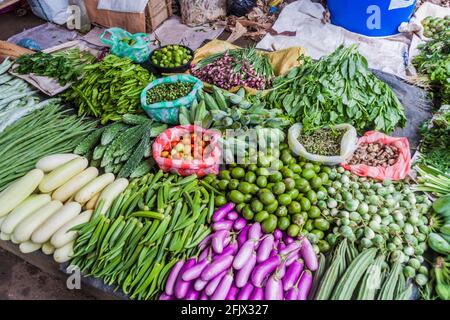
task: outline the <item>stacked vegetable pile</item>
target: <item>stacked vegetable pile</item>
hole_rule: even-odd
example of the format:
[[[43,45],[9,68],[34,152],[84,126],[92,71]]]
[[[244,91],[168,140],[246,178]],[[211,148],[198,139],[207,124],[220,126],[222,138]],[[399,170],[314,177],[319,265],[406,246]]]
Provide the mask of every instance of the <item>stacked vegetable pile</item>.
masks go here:
[[[260,90],[266,89],[270,87],[274,74],[272,67],[267,57],[259,52],[254,48],[238,48],[211,55],[201,60],[191,68],[191,73],[196,77],[209,84],[215,85],[221,88],[228,90],[237,87],[245,86]]]
[[[346,239],[339,243],[330,256],[326,259],[322,256],[320,260],[320,267],[317,273],[314,291],[314,298],[317,300],[348,300],[352,299],[361,300],[409,300],[412,295],[412,284],[407,285],[406,278],[402,272],[401,262],[395,262],[390,268],[386,263],[384,254],[375,248],[365,249],[360,252]],[[421,278],[426,284],[426,269],[421,270],[420,263],[414,266],[419,269],[422,273],[417,276]]]
[[[336,191],[331,187],[332,183],[330,176],[331,168],[321,165],[303,161],[294,157],[287,145],[283,142],[278,149],[267,150],[267,154],[257,154],[257,164],[240,165],[231,165],[229,170],[222,170],[217,178],[211,175],[205,179],[218,189],[227,193],[223,195],[217,195],[215,201],[217,205],[222,205],[228,201],[236,203],[236,209],[247,220],[261,223],[263,232],[271,234],[278,228],[292,237],[296,237],[301,234],[308,237],[317,247],[316,249],[325,252],[329,250],[329,245],[326,240],[324,234],[330,227],[330,209],[336,208],[337,202],[332,198]]]
[[[24,176],[12,183],[0,196],[2,207],[0,211],[0,224],[1,228],[0,239],[20,243],[19,249],[24,253],[29,253],[41,249],[46,254],[53,254],[55,261],[60,262],[65,262],[69,260],[73,252],[73,245],[78,234],[70,229],[75,226],[89,221],[93,210],[96,206],[98,198],[103,207],[109,206],[116,196],[126,188],[129,182],[124,178],[114,181],[115,177],[111,174],[104,174],[99,176],[98,170],[92,167],[88,168],[88,160],[73,154],[58,154],[45,157],[39,160],[36,165],[36,169],[31,170]],[[81,213],[82,208],[88,210]]]
[[[69,116],[67,111],[63,111],[59,103],[53,100],[47,100],[41,103],[46,105],[44,107],[25,116],[8,127],[0,135],[0,148],[2,151],[0,155],[0,191],[6,188],[9,183],[22,176],[33,168],[37,161],[44,156],[55,153],[72,152],[76,145],[90,132],[94,129],[96,122],[86,122],[85,119],[74,116]]]
[[[312,271],[317,270],[318,266],[317,258],[309,241],[305,238],[295,240],[290,237],[283,237],[280,231],[272,235],[262,235],[260,223],[249,224],[233,210],[234,204],[229,203],[218,209],[212,217],[212,228],[215,232],[203,240],[199,246],[202,251],[199,255],[185,261],[181,260],[175,264],[168,278],[164,293],[159,298],[163,300],[185,299],[192,300],[306,300],[312,285]]]
[[[444,17],[446,18],[440,18],[431,16],[427,16],[422,22],[422,24],[424,28],[424,36],[428,38],[436,39],[440,37],[441,35],[446,34],[446,35],[450,34],[450,16]]]
[[[101,203],[89,222],[79,227],[80,236],[75,243],[72,264],[78,266],[83,272],[102,279],[106,284],[115,285],[132,298],[144,299],[155,298],[163,288],[165,280],[174,264],[184,256],[191,256],[197,253],[199,243],[211,232],[205,224],[210,223],[214,210],[214,192],[209,194],[208,186],[199,181],[194,175],[181,179],[175,175],[168,175],[160,171],[155,174],[149,174],[139,179],[133,180],[125,191],[121,193],[107,210],[102,210]]]
[[[154,138],[163,132],[168,126],[158,123],[142,115],[125,114],[121,118],[122,120],[101,128],[94,131],[78,144],[74,151],[77,154],[82,155],[91,160],[91,165],[95,167],[102,168],[105,172],[117,174],[120,178],[135,178],[140,177],[149,172],[152,167],[152,163],[150,162],[151,146]]]
[[[147,93],[147,104],[152,104],[160,102],[173,101],[188,95],[193,89],[195,83],[187,82],[178,82],[176,83],[166,83],[160,84],[150,89]]]
[[[103,125],[109,121],[120,121],[122,115],[128,113],[136,113],[140,106],[140,93],[148,83],[154,79],[153,75],[139,65],[135,64],[128,58],[120,58],[111,54],[105,57],[101,62],[84,67],[84,75],[82,79],[71,87],[65,95],[66,99],[76,104],[79,115],[90,115],[101,118]]]
[[[369,71],[367,61],[358,51],[356,45],[345,48],[341,46],[334,52],[328,56],[324,57],[317,62],[308,59],[300,66],[293,69],[286,75],[275,79],[268,98],[269,103],[274,107],[284,110],[289,116],[302,123],[305,133],[321,127],[332,124],[347,123],[352,125],[359,130],[373,129],[390,134],[397,126],[404,126],[406,119],[403,107],[389,86],[377,78],[373,73]]]
[[[57,52],[52,54],[41,52],[36,53],[19,57],[15,62],[19,66],[13,70],[19,74],[28,74],[32,73],[39,76],[46,76],[57,79],[58,82],[63,86],[70,82],[77,81],[83,74],[85,67],[95,62],[95,57],[89,53],[80,51],[79,49],[69,49],[71,50]]]

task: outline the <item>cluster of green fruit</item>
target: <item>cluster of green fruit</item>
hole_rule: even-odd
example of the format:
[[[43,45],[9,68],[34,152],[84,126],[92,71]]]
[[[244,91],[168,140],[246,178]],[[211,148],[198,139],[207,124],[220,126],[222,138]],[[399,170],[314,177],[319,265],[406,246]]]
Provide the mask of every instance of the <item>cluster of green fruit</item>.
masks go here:
[[[188,48],[178,45],[169,45],[159,49],[155,50],[151,56],[151,60],[153,64],[160,67],[171,68],[182,66],[187,64],[192,58],[192,52]]]
[[[225,194],[216,196],[215,201],[216,206],[220,206],[230,201],[236,204],[236,209],[245,219],[260,222],[265,233],[272,233],[278,228],[292,237],[296,237],[300,235],[305,235],[312,239],[317,251],[326,252],[331,248],[325,239],[325,234],[330,228],[329,217],[323,214],[319,206],[328,200],[327,188],[332,182],[329,177],[332,168],[315,163],[308,162],[303,159],[295,157],[291,152],[287,144],[283,143],[279,149],[272,149],[265,153],[253,151],[249,151],[249,159],[256,155],[256,163],[230,165],[228,170],[222,170],[217,177],[207,175],[206,180]]]
[[[438,36],[445,35],[450,35],[450,16],[446,16],[445,18],[441,18],[429,16],[422,21],[422,24],[424,28],[424,35],[428,38],[436,39],[440,37]]]

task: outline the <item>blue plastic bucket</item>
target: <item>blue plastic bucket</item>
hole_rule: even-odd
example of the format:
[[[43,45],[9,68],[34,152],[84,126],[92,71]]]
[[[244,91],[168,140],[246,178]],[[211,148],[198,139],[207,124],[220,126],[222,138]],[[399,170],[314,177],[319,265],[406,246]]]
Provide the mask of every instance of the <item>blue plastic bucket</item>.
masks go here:
[[[402,22],[408,22],[414,11],[416,0],[328,0],[327,3],[330,11],[332,24],[340,26],[350,31],[368,36],[378,37],[394,35],[399,33],[398,28]]]

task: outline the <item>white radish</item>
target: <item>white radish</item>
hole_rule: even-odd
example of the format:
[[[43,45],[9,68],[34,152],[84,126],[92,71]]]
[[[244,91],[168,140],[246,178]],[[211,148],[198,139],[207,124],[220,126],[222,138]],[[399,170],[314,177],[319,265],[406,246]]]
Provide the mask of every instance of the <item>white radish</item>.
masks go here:
[[[55,261],[59,263],[63,263],[69,261],[74,252],[73,250],[74,242],[75,241],[72,241],[60,248],[57,248],[54,252],[53,256]]]
[[[36,164],[36,168],[41,170],[45,172],[49,172],[55,170],[55,169],[76,158],[80,157],[81,156],[74,154],[67,153],[63,154],[55,154],[43,157]]]
[[[98,177],[92,181],[90,182],[78,192],[75,196],[75,201],[79,202],[79,203],[83,204],[89,201],[95,194],[100,192],[111,183],[113,182],[115,178],[114,174],[110,173],[106,173]]]
[[[27,217],[35,211],[51,201],[50,195],[44,194],[38,195],[32,195],[25,200],[18,206],[6,217],[1,226],[1,232],[12,234],[16,226]]]
[[[19,246],[20,251],[25,254],[34,252],[35,251],[39,250],[42,246],[41,244],[37,244],[30,241],[28,241],[21,243]]]
[[[84,209],[88,210],[92,210],[95,209],[96,205],[97,202],[100,196],[100,192],[96,194],[85,204],[85,205]]]
[[[52,171],[44,177],[39,185],[39,190],[43,193],[48,193],[53,191],[67,182],[72,178],[87,168],[88,164],[88,160],[83,157],[77,157]]]
[[[81,210],[81,205],[76,202],[68,202],[60,209],[56,212],[41,225],[35,230],[31,236],[31,241],[42,244],[49,241],[55,232],[56,232],[65,224],[80,214]]]
[[[33,169],[24,176],[14,182],[0,194],[0,217],[4,216],[11,212],[12,210],[33,193],[36,188],[43,179],[44,175],[43,171],[38,169]]]
[[[16,240],[13,233],[12,235],[11,233],[10,237],[10,241],[14,244],[19,244],[19,241]]]
[[[33,213],[18,224],[13,233],[15,240],[21,243],[30,240],[32,233],[49,218],[63,206],[60,201],[54,200],[45,205]]]
[[[52,195],[52,199],[57,200],[63,202],[67,201],[70,197],[74,195],[87,184],[98,176],[99,172],[97,168],[93,167],[90,167],[78,174],[72,178],[67,182],[54,191]]]
[[[55,249],[55,247],[49,242],[47,242],[42,245],[42,252],[47,255],[50,255],[54,253]]]
[[[68,231],[74,227],[89,221],[93,212],[92,210],[88,210],[83,212],[79,215],[74,218],[61,227],[52,237],[50,241],[52,245],[56,248],[60,248],[70,242],[75,240],[78,235],[78,231]]]
[[[101,200],[103,200],[103,204],[102,208],[100,212],[101,214],[105,214],[107,212],[111,205],[114,200],[127,188],[129,183],[127,179],[123,178],[119,178],[103,190],[97,202],[97,207]]]
[[[11,235],[6,233],[0,232],[0,240],[7,241],[9,241],[11,239]]]
[[[6,218],[6,216],[2,217],[0,217],[0,229],[1,231],[1,227],[3,223]]]

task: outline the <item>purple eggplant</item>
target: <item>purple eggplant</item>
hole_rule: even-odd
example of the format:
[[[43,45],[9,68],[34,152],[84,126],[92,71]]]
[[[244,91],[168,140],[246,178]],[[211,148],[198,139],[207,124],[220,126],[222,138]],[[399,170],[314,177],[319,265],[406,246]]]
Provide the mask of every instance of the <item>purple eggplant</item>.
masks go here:
[[[244,218],[240,217],[234,221],[233,228],[235,231],[239,231],[243,229],[247,225],[247,221]]]
[[[275,240],[279,240],[282,239],[283,235],[283,234],[281,230],[277,228],[274,232],[273,234],[275,239]]]
[[[204,281],[209,281],[211,280],[221,273],[229,268],[232,264],[234,259],[234,255],[224,255],[226,256],[221,256],[216,259],[215,259],[209,264],[206,267],[202,272],[201,275],[201,279],[206,280]]]
[[[305,237],[302,239],[300,252],[303,259],[307,268],[312,271],[316,271],[318,268],[318,261],[317,256],[311,244],[308,239]]]
[[[209,281],[201,280],[203,279],[199,278],[194,282],[194,289],[198,291],[202,291],[205,288]]]
[[[240,270],[248,261],[250,257],[254,251],[255,243],[253,240],[247,240],[240,248],[234,259],[233,264],[233,268],[237,270]]]
[[[174,293],[177,299],[183,299],[186,295],[188,291],[190,286],[190,282],[188,281],[184,281],[182,278],[183,273],[190,268],[196,263],[196,259],[194,258],[189,258],[183,266],[178,275],[175,284],[174,289]]]
[[[302,274],[302,275],[299,282],[297,287],[299,292],[298,296],[298,300],[307,300],[310,291],[312,286],[313,278],[311,271],[307,270]]]
[[[264,292],[265,294],[265,299],[268,300],[283,300],[283,286],[281,281],[278,277],[277,274],[272,274],[269,278],[266,283]]]
[[[251,240],[258,241],[261,237],[262,233],[261,224],[257,222],[252,225],[251,226],[248,231],[248,239]]]
[[[278,254],[278,253],[277,249],[273,249],[270,251],[269,258],[270,258]]]
[[[212,237],[213,239],[214,234],[210,234],[201,241],[198,246],[200,250],[203,250],[209,246],[211,242]]]
[[[234,208],[235,204],[231,202],[221,206],[218,210],[217,209],[213,215],[212,220],[213,222],[217,222],[223,220],[228,213]]]
[[[204,292],[209,296],[211,296],[215,291],[217,287],[221,281],[223,277],[227,274],[227,270],[226,270],[220,274],[210,281],[209,282],[207,286],[205,287]]]
[[[291,242],[290,244],[286,245],[283,249],[279,249],[279,254],[283,255],[287,255],[292,254],[299,250],[300,250],[301,244],[298,242]]]
[[[255,287],[261,287],[265,278],[266,278],[273,272],[274,272],[281,262],[281,260],[280,256],[276,255],[272,257],[271,257],[265,261],[257,265],[253,271],[251,277],[252,282]]]
[[[233,281],[233,275],[229,273],[227,273],[221,280],[213,294],[212,296],[211,294],[211,300],[225,300],[231,288]]]
[[[284,241],[286,244],[290,244],[294,242],[294,239],[292,237],[288,236]]]
[[[236,273],[235,278],[236,285],[238,288],[242,288],[247,284],[251,274],[256,264],[256,259],[257,261],[256,255],[254,252],[250,257],[249,259],[243,267]]]
[[[237,298],[237,300],[249,300],[252,293],[254,287],[253,286],[251,283],[246,283],[245,286],[240,289]]]
[[[237,212],[236,211],[232,211],[227,214],[227,219],[234,222],[239,216]]]
[[[287,291],[294,287],[298,280],[303,270],[304,266],[304,262],[300,259],[301,260],[294,261],[288,268],[282,280],[283,284],[283,287],[284,291]]]
[[[257,262],[260,263],[268,259],[270,255],[270,253],[273,248],[274,243],[274,239],[273,235],[267,235],[260,243],[260,244],[257,250]]]
[[[286,270],[286,265],[285,261],[282,261],[280,265],[277,268],[275,272],[280,279],[281,279],[285,276]]]
[[[232,242],[224,248],[222,253],[220,254],[214,254],[213,257],[214,260],[218,258],[219,257],[227,255],[232,255],[234,256],[237,252],[239,247],[238,246],[237,242]]]
[[[185,263],[185,261],[184,260],[180,260],[173,266],[167,281],[166,284],[165,291],[166,295],[170,296],[173,295],[174,291],[174,287],[179,274]]]
[[[280,241],[277,247],[278,252],[279,252],[283,251],[286,247],[286,245],[284,244],[285,243]]]
[[[237,300],[237,297],[239,290],[236,286],[232,285],[229,291],[225,300],[231,300],[229,301]]]
[[[162,293],[159,298],[159,300],[175,300],[175,298],[173,296],[165,294],[166,293]]]
[[[294,287],[287,291],[285,295],[285,300],[298,300],[298,288],[296,287]]]
[[[185,300],[198,300],[200,295],[200,292],[197,291],[192,288],[190,288],[187,293],[185,297]]]
[[[223,250],[223,247],[225,239],[229,236],[229,231],[227,230],[221,230],[216,232],[215,233],[213,237],[212,236],[211,244],[214,251],[215,252],[219,254],[221,254]]]
[[[210,262],[210,260],[209,259],[205,259],[201,261],[200,261],[194,265],[190,268],[184,271],[182,275],[182,279],[185,281],[190,281],[198,278],[202,272]]]
[[[230,231],[233,225],[233,221],[217,221],[219,222],[215,222],[212,226],[212,229],[215,231],[226,230]]]
[[[264,291],[263,289],[259,287],[255,287],[252,292],[250,298],[250,300],[264,300]]]
[[[247,240],[248,231],[250,227],[249,224],[242,229],[237,238],[237,243],[238,241],[239,246],[242,246]]]
[[[205,259],[209,256],[211,255],[211,248],[209,247],[205,249],[199,254],[198,259],[198,261],[201,261]]]
[[[299,259],[300,259],[300,252],[298,251],[296,252],[294,252],[290,254],[286,257],[286,266],[290,266],[293,262]]]
[[[199,300],[209,300],[207,295],[205,294],[207,293],[202,292],[200,296]]]

